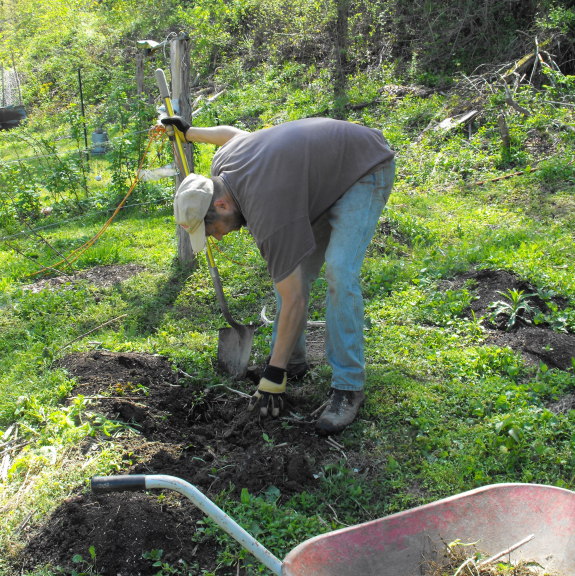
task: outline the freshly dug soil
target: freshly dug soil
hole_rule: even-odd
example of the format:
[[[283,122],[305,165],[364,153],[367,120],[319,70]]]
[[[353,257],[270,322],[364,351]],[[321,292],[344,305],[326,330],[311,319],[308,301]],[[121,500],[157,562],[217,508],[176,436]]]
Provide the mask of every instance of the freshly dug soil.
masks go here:
[[[545,363],[549,367],[568,371],[572,366],[572,360],[575,356],[575,334],[555,331],[546,325],[535,325],[527,323],[520,318],[509,332],[505,330],[505,319],[501,318],[497,323],[484,322],[487,332],[488,342],[501,347],[508,347],[521,353],[526,362],[533,364]],[[488,317],[491,311],[490,306],[497,301],[505,300],[505,295],[511,290],[522,291],[526,294],[536,294],[537,290],[510,272],[503,270],[493,270],[485,269],[464,274],[445,284],[452,288],[459,288],[469,281],[475,287],[471,289],[476,299],[471,303],[469,314],[474,313],[476,318]],[[544,312],[548,312],[548,305],[537,295],[528,297],[529,304]],[[554,302],[561,309],[566,303],[560,298],[555,298]]]
[[[130,424],[139,434],[120,439],[126,465],[124,474],[165,474],[177,476],[192,483],[211,499],[230,487],[237,494],[245,487],[252,494],[259,494],[272,486],[279,488],[283,498],[313,486],[316,481],[314,473],[319,472],[324,464],[342,458],[337,449],[314,432],[312,413],[321,402],[305,385],[293,386],[289,397],[288,416],[280,420],[260,419],[259,414],[246,411],[247,399],[222,387],[206,389],[182,375],[163,357],[143,354],[97,351],[86,354],[71,354],[59,363],[79,382],[73,393],[89,398],[95,411]],[[164,550],[163,560],[175,565],[180,560],[206,568],[215,568],[216,549],[191,545],[191,536],[203,514],[184,498],[174,494],[161,499],[155,494],[125,492],[112,494],[95,495],[78,490],[77,494],[62,504],[41,528],[32,533],[18,569],[22,572],[47,563],[72,569],[71,558],[78,553],[88,559],[90,545],[96,550],[96,569],[104,576],[154,574],[159,570],[141,555],[155,549]]]

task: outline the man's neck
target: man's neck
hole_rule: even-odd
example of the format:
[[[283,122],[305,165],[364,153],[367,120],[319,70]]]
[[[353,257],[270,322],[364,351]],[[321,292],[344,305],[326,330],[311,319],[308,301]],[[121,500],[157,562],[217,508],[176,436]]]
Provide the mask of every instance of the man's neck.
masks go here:
[[[237,217],[237,221],[240,226],[246,226],[246,221],[241,210],[241,208],[237,201],[231,192],[226,185],[224,180],[219,176],[213,176],[212,180],[214,184],[214,198],[224,198],[234,205],[236,207],[238,215]]]

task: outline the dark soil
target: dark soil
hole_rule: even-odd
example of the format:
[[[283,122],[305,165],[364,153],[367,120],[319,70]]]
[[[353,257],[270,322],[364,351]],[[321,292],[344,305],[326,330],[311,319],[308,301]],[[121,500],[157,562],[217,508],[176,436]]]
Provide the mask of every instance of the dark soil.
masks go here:
[[[100,287],[108,287],[119,283],[133,276],[144,269],[144,267],[136,264],[129,264],[125,265],[118,265],[98,266],[72,274],[42,279],[34,283],[24,286],[24,288],[36,293],[46,289],[71,289],[79,282],[84,281]]]
[[[95,351],[90,353],[69,355],[59,363],[79,382],[73,394],[89,397],[93,411],[130,424],[138,432],[114,440],[124,459],[123,474],[169,474],[189,481],[212,499],[226,489],[236,496],[244,487],[257,496],[273,485],[278,488],[283,498],[304,490],[313,490],[317,481],[315,475],[325,464],[341,459],[341,450],[328,439],[318,437],[313,428],[314,412],[324,398],[312,376],[290,387],[287,416],[281,419],[260,419],[258,415],[246,411],[247,398],[225,386],[209,388],[171,365],[165,357],[144,354]],[[160,499],[157,494],[129,492],[96,495],[79,488],[76,494],[60,505],[44,524],[29,532],[27,545],[16,568],[19,574],[45,563],[72,569],[72,556],[79,554],[88,559],[90,545],[96,550],[96,570],[104,576],[152,575],[159,571],[142,554],[158,548],[164,551],[164,560],[175,566],[181,560],[198,569],[190,572],[201,574],[201,568],[215,570],[216,546],[192,544],[192,538],[203,515],[185,498],[171,493]],[[551,331],[548,327],[520,324],[508,333],[496,325],[488,326],[489,339],[494,345],[507,346],[521,352],[530,363],[542,361],[551,367],[569,369],[575,350],[575,335]],[[491,303],[502,298],[498,292],[513,289],[534,290],[508,272],[484,270],[467,274],[451,282],[450,287],[459,287],[471,280],[476,298],[471,307],[477,316],[486,315]],[[347,462],[361,469],[364,464],[357,455],[346,451]],[[310,344],[317,349],[321,334],[316,332]],[[218,574],[240,574],[239,568],[227,571],[219,569]]]
[[[172,367],[166,358],[159,356],[130,353],[120,354],[103,351],[69,355],[59,364],[79,381],[73,393],[89,398],[94,411],[128,423],[140,434],[114,440],[123,450],[126,465],[122,473],[174,475],[190,482],[212,499],[226,489],[237,495],[243,487],[256,496],[271,486],[279,488],[283,497],[315,486],[314,471],[320,471],[322,466],[341,457],[339,450],[314,432],[312,413],[322,401],[304,384],[293,387],[288,399],[288,415],[280,420],[260,419],[258,414],[246,412],[248,399],[223,387],[206,389]],[[156,574],[151,561],[142,558],[143,553],[156,549],[164,550],[164,559],[174,565],[180,560],[206,568],[214,568],[216,551],[208,546],[194,547],[191,537],[202,514],[183,497],[172,495],[163,500],[157,494],[123,493],[94,495],[79,489],[77,494],[61,505],[41,528],[31,536],[18,569],[24,571],[45,563],[71,568],[71,558],[77,554],[89,559],[89,547],[93,545],[97,554],[96,567],[102,575]]]

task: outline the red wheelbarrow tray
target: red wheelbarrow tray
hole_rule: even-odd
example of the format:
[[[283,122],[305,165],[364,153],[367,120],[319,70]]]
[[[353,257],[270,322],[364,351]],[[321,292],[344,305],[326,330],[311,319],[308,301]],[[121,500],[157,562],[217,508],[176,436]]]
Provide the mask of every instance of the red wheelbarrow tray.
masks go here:
[[[558,487],[535,484],[516,484],[510,483],[486,486],[380,519],[314,537],[300,544],[288,553],[282,563],[282,576],[416,576],[424,574],[429,562],[442,560],[446,544],[457,539],[465,543],[475,543],[476,549],[487,555],[494,555],[533,535],[531,540],[510,553],[511,560],[537,562],[546,572],[569,576],[575,576],[575,493]]]

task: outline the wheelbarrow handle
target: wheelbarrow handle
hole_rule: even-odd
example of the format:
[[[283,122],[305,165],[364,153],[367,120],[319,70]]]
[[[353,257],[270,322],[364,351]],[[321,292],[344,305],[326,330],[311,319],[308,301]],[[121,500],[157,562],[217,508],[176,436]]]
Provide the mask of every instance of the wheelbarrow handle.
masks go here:
[[[146,486],[146,475],[117,475],[119,476],[99,477],[93,477],[91,480],[91,488],[94,493],[99,494],[120,491],[136,491],[145,490]]]
[[[177,477],[166,475],[120,475],[105,477],[94,477],[91,481],[92,491],[96,493],[102,493],[129,490],[164,489],[173,490],[187,497],[201,510],[226,532],[275,574],[281,576],[283,563],[193,485]]]

